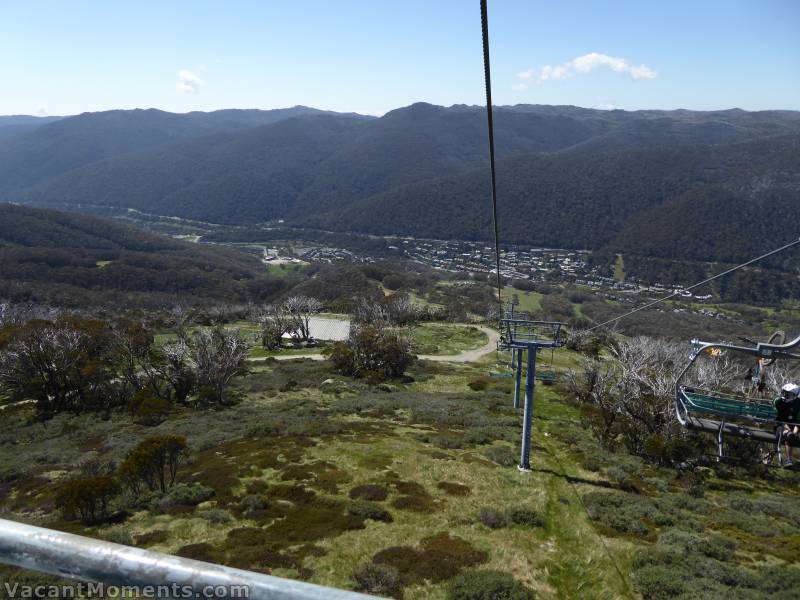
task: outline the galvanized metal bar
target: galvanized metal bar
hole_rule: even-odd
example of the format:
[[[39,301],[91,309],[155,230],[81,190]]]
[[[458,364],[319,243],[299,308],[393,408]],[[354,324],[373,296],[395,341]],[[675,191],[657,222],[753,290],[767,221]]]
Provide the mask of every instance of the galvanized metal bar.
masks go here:
[[[176,597],[213,598],[247,598],[251,600],[362,600],[375,597],[227,567],[136,548],[0,519],[0,562],[10,565],[43,572],[70,579],[116,586],[136,586],[140,588],[164,586],[180,586]],[[185,594],[190,589],[192,596]]]
[[[513,409],[520,409],[520,394],[522,371],[522,357],[523,349],[514,349],[513,352],[515,355],[516,364],[515,385],[513,405]]]
[[[523,422],[520,462],[518,468],[520,471],[527,472],[531,471],[530,464],[530,451],[532,431],[532,424],[534,404],[535,378],[537,348],[535,344],[531,344],[527,350],[527,370]]]

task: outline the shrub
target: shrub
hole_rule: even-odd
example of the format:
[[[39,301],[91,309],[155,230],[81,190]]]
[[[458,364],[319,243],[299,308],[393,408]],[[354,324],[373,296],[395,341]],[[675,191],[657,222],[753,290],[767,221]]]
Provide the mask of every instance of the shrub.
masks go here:
[[[77,517],[86,524],[100,523],[108,517],[108,510],[110,501],[121,492],[119,484],[113,477],[100,476],[69,481],[61,485],[56,497],[56,506],[61,509],[65,519],[73,519]]]
[[[114,543],[125,545],[133,545],[133,539],[130,532],[123,526],[114,526],[100,532],[100,537],[105,540]]]
[[[591,492],[583,498],[590,518],[596,522],[619,533],[643,537],[648,536],[651,530],[648,523],[672,524],[669,516],[659,511],[652,501],[637,495],[622,493],[613,493]]]
[[[239,500],[239,507],[246,516],[250,515],[258,511],[263,510],[269,507],[269,501],[261,495],[255,494],[248,494]]]
[[[507,522],[505,513],[491,508],[484,507],[480,510],[478,518],[482,524],[492,529],[498,529],[506,526]]]
[[[365,520],[369,519],[371,520],[389,523],[393,522],[393,518],[389,512],[381,507],[368,502],[357,502],[348,506],[348,514],[359,517]]]
[[[168,414],[170,406],[169,402],[165,399],[157,396],[149,389],[143,389],[134,394],[129,403],[128,407],[135,421],[142,424],[151,426],[160,424],[165,420]]]
[[[138,444],[126,457],[119,469],[119,477],[136,496],[141,492],[142,484],[146,485],[151,491],[158,489],[164,492],[175,483],[178,466],[185,455],[187,446],[185,437],[173,435],[164,435],[147,438]]]
[[[445,532],[421,540],[419,549],[407,546],[393,546],[380,551],[373,556],[373,563],[392,566],[398,570],[403,584],[413,584],[427,581],[435,583],[448,579],[456,575],[464,568],[471,567],[486,561],[488,557],[486,553],[476,549],[467,541],[457,537],[452,537]]]
[[[226,510],[218,508],[213,508],[201,511],[197,514],[205,520],[214,524],[225,524],[233,521],[233,516]]]
[[[507,446],[493,446],[488,448],[484,451],[484,455],[492,461],[501,466],[513,466],[517,464],[517,458],[515,453]]]
[[[191,544],[181,547],[175,554],[181,557],[208,562],[213,562],[217,559],[213,548],[209,543],[199,543],[195,544]]]
[[[212,488],[199,484],[178,484],[173,487],[163,496],[154,502],[155,506],[161,509],[168,509],[177,506],[194,506],[209,499],[215,494]]]
[[[509,509],[507,512],[507,517],[508,521],[517,525],[532,527],[542,527],[546,524],[544,518],[536,511],[532,509],[523,507]]]
[[[356,591],[393,597],[402,597],[402,588],[398,569],[389,565],[370,562],[358,568],[352,575],[352,580]]]
[[[401,377],[414,360],[409,338],[396,330],[366,325],[352,328],[348,341],[336,343],[326,351],[335,368],[343,374],[355,377],[367,377],[377,381],[386,378]]]
[[[637,570],[634,575],[634,584],[636,589],[642,596],[646,600],[659,600],[677,597],[689,591],[686,584],[682,578],[677,577],[674,569],[661,565],[650,565]]]
[[[491,570],[481,570],[462,573],[452,580],[447,591],[447,600],[535,600],[536,596],[534,591],[515,579],[510,574]]]
[[[159,529],[137,535],[135,538],[135,544],[138,546],[149,546],[165,542],[168,538],[168,531],[164,529]]]
[[[442,481],[437,483],[437,488],[441,489],[446,493],[450,495],[457,496],[469,496],[472,490],[467,486],[459,483]]]
[[[369,484],[356,486],[350,490],[349,495],[350,499],[360,499],[372,501],[382,501],[386,499],[388,495],[388,490],[381,485]]]
[[[469,388],[474,391],[485,391],[488,387],[490,383],[488,379],[484,377],[479,378],[469,382],[468,385]]]

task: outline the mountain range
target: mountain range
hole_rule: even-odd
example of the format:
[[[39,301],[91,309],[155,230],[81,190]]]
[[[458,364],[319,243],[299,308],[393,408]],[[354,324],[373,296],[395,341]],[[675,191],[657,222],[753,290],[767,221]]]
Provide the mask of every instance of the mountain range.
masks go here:
[[[40,121],[29,117],[0,117],[0,200],[82,210],[100,207],[134,208],[145,212],[227,224],[248,224],[283,218],[289,225],[340,231],[442,238],[489,239],[491,234],[485,109],[460,105],[446,107],[417,103],[377,118],[297,107],[272,111],[240,110],[177,114],[153,110],[113,111]],[[565,106],[518,105],[495,107],[495,137],[497,146],[499,223],[502,241],[510,243],[592,249],[695,260],[735,260],[762,246],[764,238],[778,242],[797,235],[788,225],[800,218],[800,113],[789,111],[604,111]]]

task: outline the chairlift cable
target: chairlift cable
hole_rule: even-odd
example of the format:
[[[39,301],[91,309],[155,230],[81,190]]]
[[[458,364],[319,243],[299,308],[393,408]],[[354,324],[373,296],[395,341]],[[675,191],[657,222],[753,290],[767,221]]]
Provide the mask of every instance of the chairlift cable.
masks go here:
[[[480,0],[484,68],[486,95],[486,106],[488,130],[489,151],[491,178],[491,192],[496,263],[497,288],[498,302],[501,318],[503,313],[501,276],[500,271],[500,251],[497,207],[495,155],[491,90],[490,61],[487,4],[487,0]]]
[[[668,295],[650,302],[642,306],[594,326],[585,331],[590,332],[594,330],[620,320],[638,312],[675,297],[687,291],[695,289],[733,272],[800,244],[800,237],[794,241],[784,245],[769,252],[752,259],[690,286],[676,291]]]

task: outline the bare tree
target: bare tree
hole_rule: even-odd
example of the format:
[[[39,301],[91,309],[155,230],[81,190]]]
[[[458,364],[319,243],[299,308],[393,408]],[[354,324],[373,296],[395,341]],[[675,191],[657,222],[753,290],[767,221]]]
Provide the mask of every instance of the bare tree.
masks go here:
[[[360,324],[371,325],[388,323],[389,316],[385,306],[379,302],[374,301],[364,297],[360,297],[356,301],[353,309],[354,321]]]
[[[312,315],[318,313],[322,308],[322,303],[315,298],[297,295],[286,298],[283,303],[283,307],[289,316],[290,320],[290,326],[289,333],[296,341],[307,342],[310,338],[310,319]]]
[[[21,326],[0,352],[0,387],[8,393],[12,400],[35,400],[39,417],[48,418],[59,412],[66,411],[78,413],[87,410],[108,410],[123,400],[118,378],[114,377],[114,366],[105,341],[106,332],[95,329],[95,322],[70,319],[56,322],[33,321]]]
[[[237,330],[228,330],[218,327],[213,329],[196,331],[187,341],[187,360],[197,379],[200,403],[226,405],[230,403],[226,395],[226,391],[233,377],[246,373],[246,358],[249,353],[249,346]]]
[[[280,348],[282,341],[283,335],[289,331],[292,323],[291,317],[282,305],[267,305],[253,310],[252,317],[260,326],[260,333],[261,343],[264,348],[270,350],[274,350]]]
[[[417,305],[413,303],[408,295],[403,293],[395,293],[386,300],[386,309],[390,322],[395,325],[405,326],[413,324],[417,322],[420,316],[421,311]]]

